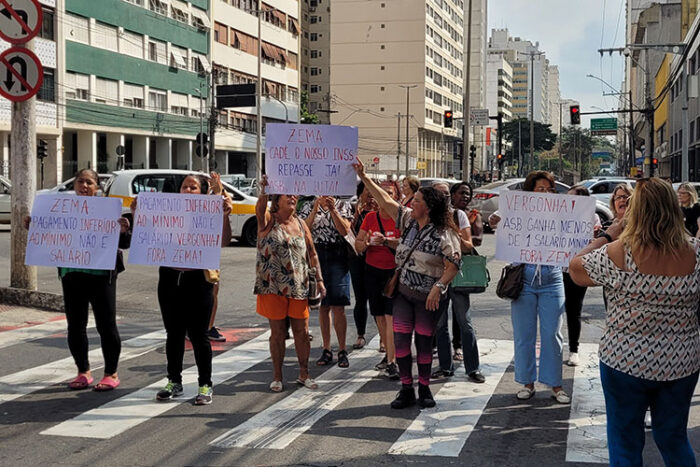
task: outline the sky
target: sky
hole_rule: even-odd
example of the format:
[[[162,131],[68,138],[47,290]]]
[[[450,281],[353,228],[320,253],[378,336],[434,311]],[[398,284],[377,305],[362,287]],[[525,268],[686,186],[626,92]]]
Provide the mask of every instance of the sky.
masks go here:
[[[606,53],[602,58],[598,52],[599,48],[625,47],[625,0],[488,0],[488,36],[492,29],[508,28],[511,36],[540,43],[540,50],[544,51],[551,64],[558,65],[560,74],[560,89],[562,97],[580,101],[582,112],[599,111],[595,106],[607,110],[618,108],[617,96],[602,96],[603,92],[609,93],[618,91],[624,78],[624,58],[616,52],[611,56]],[[588,128],[590,117],[583,115],[581,127]],[[611,85],[614,89],[596,79],[585,77],[589,74],[599,77]],[[592,118],[605,118],[611,115],[599,115]]]

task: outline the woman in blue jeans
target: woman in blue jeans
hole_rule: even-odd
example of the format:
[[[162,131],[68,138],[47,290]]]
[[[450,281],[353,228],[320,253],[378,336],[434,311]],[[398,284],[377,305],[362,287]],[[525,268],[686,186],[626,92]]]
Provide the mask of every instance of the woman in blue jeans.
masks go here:
[[[535,392],[534,384],[536,380],[552,388],[552,397],[560,404],[570,404],[570,398],[562,388],[562,368],[563,338],[561,333],[562,317],[565,311],[565,295],[561,267],[526,264],[523,277],[523,287],[519,297],[511,303],[511,316],[514,336],[515,356],[514,354],[515,380],[524,387],[515,394],[519,400],[527,400],[534,396]],[[523,185],[523,191],[546,193],[555,193],[555,183],[551,173],[543,171],[535,171],[528,175]],[[539,379],[537,373],[536,350],[538,320],[539,318],[540,343]],[[496,223],[500,219],[492,217],[489,222]]]
[[[686,434],[691,402],[700,371],[700,338],[697,312],[700,299],[700,240],[691,237],[685,230],[683,215],[670,184],[657,178],[638,180],[623,220],[617,220],[570,263],[570,277],[580,286],[603,286],[608,298],[606,326],[599,348],[601,381],[606,403],[608,446],[611,466],[642,466],[645,440],[644,418],[647,407],[651,408],[653,437],[667,466],[682,467],[696,467],[695,455]]]

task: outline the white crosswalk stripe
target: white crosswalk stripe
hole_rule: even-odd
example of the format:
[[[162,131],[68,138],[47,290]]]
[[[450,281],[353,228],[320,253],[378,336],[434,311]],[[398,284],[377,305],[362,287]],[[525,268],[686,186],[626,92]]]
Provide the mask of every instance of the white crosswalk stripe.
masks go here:
[[[75,376],[77,372],[73,358],[69,357],[15,373],[0,378],[0,404],[11,401],[28,394],[68,380]],[[122,349],[120,357],[120,362],[135,358],[145,354],[163,344],[165,337],[165,331],[157,331],[143,335],[122,342]],[[88,356],[90,361],[95,363],[91,365],[93,371],[103,367],[101,348],[90,350]]]
[[[67,324],[65,318],[36,325],[0,332],[0,349],[15,345],[48,337],[57,333],[66,331]],[[95,328],[94,318],[90,317],[88,322],[87,329]]]

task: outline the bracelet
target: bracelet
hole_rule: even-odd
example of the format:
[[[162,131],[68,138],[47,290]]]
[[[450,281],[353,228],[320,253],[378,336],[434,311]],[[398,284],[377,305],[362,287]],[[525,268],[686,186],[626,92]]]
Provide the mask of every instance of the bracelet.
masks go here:
[[[606,232],[603,232],[599,234],[598,238],[602,238],[606,239],[607,243],[609,243],[613,242],[613,240],[611,236]]]

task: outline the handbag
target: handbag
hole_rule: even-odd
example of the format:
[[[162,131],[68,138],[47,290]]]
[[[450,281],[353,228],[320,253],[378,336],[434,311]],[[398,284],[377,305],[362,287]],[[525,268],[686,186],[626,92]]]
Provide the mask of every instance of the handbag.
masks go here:
[[[308,306],[311,308],[317,308],[320,306],[322,299],[321,294],[318,287],[317,274],[316,268],[311,266],[309,251],[309,246],[306,244],[306,256],[308,279],[308,291],[307,296]],[[305,233],[304,227],[299,219],[297,219],[299,222],[301,231]]]
[[[478,254],[476,249],[472,249],[471,254],[462,256],[462,262],[460,270],[451,283],[452,289],[457,292],[469,294],[484,293],[490,281],[490,274],[486,266],[487,262],[485,257]]]
[[[426,238],[428,233],[432,231],[435,227],[432,227],[425,230],[422,235],[415,240],[406,257],[399,268],[397,268],[391,278],[386,284],[381,295],[388,298],[394,298],[397,291],[401,271],[419,244]]]
[[[498,283],[496,292],[497,296],[504,299],[515,300],[519,297],[523,287],[523,277],[525,264],[520,264],[514,265],[506,265],[503,269]]]

